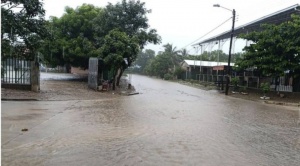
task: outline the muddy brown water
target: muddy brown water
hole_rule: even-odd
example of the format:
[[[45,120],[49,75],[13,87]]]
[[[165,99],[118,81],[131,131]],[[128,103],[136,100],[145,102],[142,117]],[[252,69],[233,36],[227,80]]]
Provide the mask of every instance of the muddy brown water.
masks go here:
[[[142,76],[133,75],[131,81],[140,95],[124,96],[104,99],[92,100],[50,101],[32,101],[22,102],[2,101],[2,145],[2,165],[119,165],[265,165],[300,165],[300,111],[296,108],[268,105],[261,103],[226,97],[213,91],[206,91],[186,86],[180,84]],[[27,132],[21,132],[22,128],[28,128]]]

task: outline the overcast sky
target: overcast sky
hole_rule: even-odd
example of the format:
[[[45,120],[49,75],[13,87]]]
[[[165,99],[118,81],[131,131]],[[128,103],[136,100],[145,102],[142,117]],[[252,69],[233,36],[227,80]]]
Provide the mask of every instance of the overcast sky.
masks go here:
[[[152,13],[148,14],[149,23],[152,28],[157,29],[158,33],[162,38],[162,43],[159,45],[148,45],[146,48],[154,49],[156,52],[163,50],[162,44],[171,43],[179,49],[185,48],[189,50],[190,53],[195,53],[195,49],[191,45],[192,42],[198,39],[231,17],[233,15],[230,11],[220,8],[213,7],[213,4],[218,4],[229,9],[236,9],[237,17],[236,27],[277,11],[291,6],[296,4],[300,4],[300,0],[140,0],[146,3],[146,8],[152,10]],[[122,0],[44,0],[44,7],[46,11],[46,20],[51,16],[55,16],[59,17],[63,15],[65,6],[69,6],[75,8],[85,3],[92,4],[99,7],[105,7],[109,1],[113,4]],[[205,37],[198,40],[198,42],[223,32],[231,29],[232,20],[230,20]],[[240,52],[240,48],[236,48],[236,52]],[[229,46],[225,44],[223,49]]]

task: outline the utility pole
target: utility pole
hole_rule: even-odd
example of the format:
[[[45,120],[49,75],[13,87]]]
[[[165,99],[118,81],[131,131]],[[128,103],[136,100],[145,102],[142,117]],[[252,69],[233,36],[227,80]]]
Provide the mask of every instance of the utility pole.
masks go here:
[[[213,7],[220,7],[229,11],[231,11],[233,16],[232,17],[232,26],[230,38],[229,53],[228,62],[228,66],[226,80],[225,95],[228,95],[229,87],[230,80],[231,70],[230,65],[231,59],[231,55],[232,43],[234,31],[235,19],[236,12],[235,9],[231,10],[222,6],[221,6],[218,4],[214,4]]]
[[[233,16],[232,19],[232,27],[230,39],[229,51],[228,64],[227,75],[226,80],[226,84],[225,95],[228,95],[229,87],[230,80],[231,70],[230,64],[231,60],[231,54],[232,44],[234,31],[235,21],[235,17],[236,13],[234,8],[232,11]]]

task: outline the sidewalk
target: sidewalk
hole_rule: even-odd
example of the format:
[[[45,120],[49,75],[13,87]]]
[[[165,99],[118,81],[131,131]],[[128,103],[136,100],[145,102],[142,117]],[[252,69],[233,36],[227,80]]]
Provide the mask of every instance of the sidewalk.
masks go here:
[[[280,97],[276,92],[270,92],[266,95],[271,98],[268,100],[263,100],[259,98],[263,95],[261,91],[261,90],[250,89],[246,91],[249,93],[246,95],[244,95],[240,93],[232,93],[230,90],[228,96],[231,97],[239,98],[258,102],[262,102],[267,104],[271,104],[285,106],[300,107],[300,93],[284,93],[285,95],[284,97]],[[209,85],[211,84],[204,85],[197,83],[193,83],[185,81],[179,81],[180,84],[182,84],[205,90],[216,90],[216,86],[214,85]],[[220,95],[225,95],[224,93],[220,93]]]
[[[88,88],[87,78],[83,77],[80,77],[76,75],[68,74],[47,74],[42,76],[41,75],[40,88],[40,92],[36,93],[36,92],[22,90],[8,89],[1,88],[1,100],[14,100],[25,101],[31,100],[35,101],[35,100],[39,101],[56,100],[90,100],[101,99],[114,98],[120,96],[119,94],[129,93],[126,88],[127,83],[126,80],[122,80],[120,88],[114,91],[111,90],[102,92],[100,91],[96,91],[92,89]]]

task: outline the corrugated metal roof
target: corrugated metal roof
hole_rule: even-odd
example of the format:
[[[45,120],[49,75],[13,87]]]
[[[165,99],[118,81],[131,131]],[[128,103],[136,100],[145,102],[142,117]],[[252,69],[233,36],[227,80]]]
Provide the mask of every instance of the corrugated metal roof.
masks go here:
[[[261,24],[267,24],[265,23],[274,24],[279,24],[286,21],[291,19],[291,14],[299,13],[299,10],[295,10],[300,7],[299,3],[294,5],[289,7],[278,11],[271,14],[267,15],[255,20],[248,23],[235,28],[234,35],[234,36],[238,36],[240,34],[249,32],[254,31],[260,31],[261,29]],[[226,31],[220,34],[202,41],[195,44],[193,46],[214,41],[230,38],[231,32],[231,30],[227,31]]]
[[[227,62],[223,62],[207,61],[191,60],[184,60],[184,64],[185,63],[190,66],[204,66],[208,67],[219,66],[227,66],[228,64]],[[234,63],[230,63],[230,66],[234,66]]]

